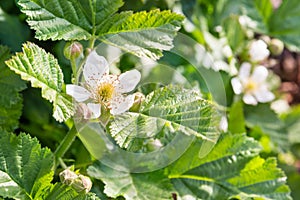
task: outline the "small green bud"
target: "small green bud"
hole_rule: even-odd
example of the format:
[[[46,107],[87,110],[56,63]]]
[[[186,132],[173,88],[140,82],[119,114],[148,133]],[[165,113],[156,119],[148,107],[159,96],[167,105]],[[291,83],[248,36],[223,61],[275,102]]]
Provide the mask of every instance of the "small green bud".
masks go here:
[[[130,109],[131,112],[138,112],[140,108],[141,104],[145,99],[145,98],[144,94],[140,93],[141,92],[137,92],[133,95],[135,95],[134,102],[131,108]]]
[[[284,44],[281,40],[275,38],[271,39],[271,40],[269,44],[269,48],[272,54],[273,55],[277,56],[281,54],[283,52],[284,48]]]
[[[81,43],[77,42],[67,42],[64,48],[64,55],[67,59],[71,60],[69,59],[75,59],[79,57],[83,51],[83,45],[82,47]]]
[[[70,185],[74,182],[74,180],[78,178],[78,175],[74,172],[72,171],[68,168],[66,169],[59,174],[60,179],[63,184]]]
[[[78,193],[85,192],[83,193],[87,193],[91,190],[92,186],[92,182],[89,177],[85,176],[80,174],[76,179],[72,182],[71,187],[77,191]]]

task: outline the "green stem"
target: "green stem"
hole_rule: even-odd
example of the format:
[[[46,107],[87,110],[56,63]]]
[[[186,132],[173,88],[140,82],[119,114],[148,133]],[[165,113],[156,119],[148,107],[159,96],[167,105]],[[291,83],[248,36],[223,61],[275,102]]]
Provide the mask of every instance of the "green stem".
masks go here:
[[[54,153],[56,162],[55,166],[57,166],[59,162],[59,159],[62,158],[71,145],[75,139],[77,134],[77,131],[74,125],[69,131]]]
[[[73,77],[76,77],[77,76],[77,72],[76,59],[72,58],[71,57],[70,61],[73,74]]]
[[[89,48],[92,49],[94,48],[95,40],[97,40],[93,37],[92,37],[89,42]]]

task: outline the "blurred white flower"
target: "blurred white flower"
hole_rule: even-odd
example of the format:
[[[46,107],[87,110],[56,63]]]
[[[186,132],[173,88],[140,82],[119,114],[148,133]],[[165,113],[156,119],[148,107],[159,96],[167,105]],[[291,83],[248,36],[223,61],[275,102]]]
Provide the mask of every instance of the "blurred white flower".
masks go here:
[[[250,59],[255,62],[257,62],[261,61],[265,59],[269,56],[270,53],[267,47],[267,44],[262,40],[256,40],[258,41],[253,41],[250,46],[249,51]]]
[[[263,66],[256,66],[253,71],[253,73],[251,73],[251,64],[246,62],[241,65],[241,67],[238,76],[233,78],[231,81],[232,86],[235,94],[243,94],[243,101],[247,104],[255,105],[259,102],[263,103],[267,102],[272,101],[275,97],[273,93],[269,91],[268,86],[266,81],[268,74],[268,70]]]
[[[275,111],[277,114],[281,114],[285,113],[289,111],[290,107],[287,101],[282,99],[280,99],[271,103],[271,109]]]
[[[83,75],[86,82],[83,87],[76,85],[70,84],[66,86],[66,90],[67,94],[71,96],[78,102],[83,102],[89,100],[90,101],[86,104],[88,109],[90,110],[92,114],[84,114],[84,118],[98,118],[101,114],[101,106],[110,109],[110,113],[114,115],[120,114],[128,110],[132,105],[134,101],[134,95],[125,95],[122,93],[127,93],[133,90],[136,86],[140,80],[141,76],[140,72],[136,70],[132,70],[124,73],[118,76],[116,75],[109,75],[109,69],[108,64],[105,58],[99,55],[94,51],[92,51],[87,58],[86,62],[83,69]]]

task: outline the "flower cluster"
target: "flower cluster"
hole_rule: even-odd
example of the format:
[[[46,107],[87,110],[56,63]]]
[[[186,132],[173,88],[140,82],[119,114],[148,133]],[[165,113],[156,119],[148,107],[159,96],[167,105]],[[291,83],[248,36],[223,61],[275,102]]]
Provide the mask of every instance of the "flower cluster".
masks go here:
[[[104,57],[100,56],[94,51],[92,51],[87,58],[86,62],[83,69],[83,76],[85,80],[85,85],[81,86],[70,84],[66,86],[66,90],[67,94],[71,95],[77,102],[80,102],[80,107],[82,108],[84,117],[85,119],[94,118],[98,118],[101,114],[101,109],[102,105],[105,109],[109,109],[111,114],[114,115],[120,114],[126,111],[133,105],[134,101],[134,95],[126,95],[124,94],[132,91],[136,86],[140,80],[141,76],[140,72],[136,70],[128,71],[120,75],[110,75],[108,63]],[[86,104],[81,102],[86,102],[84,101],[88,101]]]
[[[269,91],[267,82],[268,72],[267,68],[261,65],[253,65],[254,69],[252,71],[252,64],[248,62],[241,63],[241,65],[238,76],[233,78],[231,81],[234,93],[238,95],[243,94],[243,100],[246,104],[257,105],[258,102],[264,103],[272,101],[275,97],[273,93]],[[249,51],[250,60],[255,63],[262,61],[268,57],[270,53],[268,49],[266,44],[262,40],[258,40],[252,42],[250,46]]]

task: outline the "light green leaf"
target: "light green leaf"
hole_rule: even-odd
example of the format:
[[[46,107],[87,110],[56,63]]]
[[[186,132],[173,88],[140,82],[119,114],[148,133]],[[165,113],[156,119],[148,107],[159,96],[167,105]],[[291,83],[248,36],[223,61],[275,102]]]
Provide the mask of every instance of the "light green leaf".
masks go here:
[[[166,11],[153,10],[149,12],[142,11],[144,12],[133,13],[130,11],[123,12],[119,14],[116,14],[111,17],[107,19],[101,24],[97,28],[96,35],[104,42],[118,47],[124,50],[134,54],[141,57],[147,56],[153,59],[157,59],[162,56],[162,50],[170,50],[173,46],[172,41],[180,27],[184,16]]]
[[[150,138],[157,138],[161,140],[169,140],[177,133],[181,134],[182,133],[191,136],[196,136],[214,145],[220,134],[218,128],[220,121],[220,115],[217,110],[215,105],[201,98],[199,94],[196,91],[183,89],[182,87],[176,86],[166,86],[168,87],[161,88],[149,94],[141,106],[140,113],[134,113],[130,112],[116,116],[109,126],[109,131],[119,145],[129,150],[138,150],[142,148],[144,143]]]
[[[64,200],[71,200],[69,199],[76,200],[100,200],[96,195],[92,193],[84,194],[79,194],[69,186],[61,184],[62,183],[57,183],[53,185],[51,185],[48,189],[48,191],[43,194],[41,198],[47,200],[57,200],[55,199]]]
[[[300,143],[300,136],[299,138],[300,132],[300,106],[298,105],[293,107],[292,107],[290,111],[281,117],[284,122],[286,128],[288,132],[288,137],[290,144]]]
[[[25,82],[21,80],[19,76],[14,73],[5,65],[4,61],[10,57],[10,52],[8,48],[0,45],[0,91],[3,93],[0,96],[0,127],[8,131],[11,131],[18,127],[18,120],[22,113],[22,98],[18,92],[26,88]]]
[[[246,36],[242,27],[239,21],[239,16],[235,15],[231,15],[231,16],[225,19],[223,24],[224,30],[225,31],[228,42],[233,51],[233,52],[238,53],[243,49]]]
[[[42,97],[48,100],[53,103],[53,115],[56,120],[60,122],[64,121],[71,117],[74,113],[74,108],[70,97],[62,92],[63,80],[63,74],[58,64],[56,59],[51,54],[47,53],[42,49],[36,45],[29,42],[23,45],[23,53],[18,53],[5,63],[10,67],[10,69],[21,75],[22,79],[30,81],[33,87],[37,87],[42,89]]]
[[[283,1],[281,5],[273,14],[270,18],[269,23],[269,28],[270,28],[269,32],[272,36],[282,40],[291,50],[296,51],[300,51],[300,39],[299,41],[300,29],[299,23],[300,17],[300,5],[298,0],[289,0],[287,1]]]
[[[288,132],[282,120],[279,119],[274,111],[270,109],[269,105],[267,104],[260,104],[256,106],[245,106],[244,109],[246,124],[249,128],[259,127],[264,134],[268,135],[270,139],[277,148],[285,151],[289,148],[288,136]]]
[[[32,139],[29,135],[21,134],[18,136],[1,131],[0,134],[0,192],[1,190],[0,196],[12,198],[30,199],[34,197],[38,197],[45,189],[50,183],[52,179],[53,173],[51,169],[53,165],[53,156],[50,150],[46,148],[41,148],[40,144],[39,144],[37,139]],[[8,187],[8,190],[4,189]]]
[[[231,197],[239,197],[238,199],[258,198],[269,199],[291,199],[290,195],[290,191],[287,185],[285,185],[286,178],[284,174],[280,169],[276,168],[276,160],[272,158],[265,160],[258,156],[260,149],[258,143],[251,138],[249,138],[242,134],[233,135],[224,133],[212,151],[205,157],[201,159],[193,155],[197,154],[201,145],[197,140],[180,159],[169,168],[169,176],[182,199],[205,199],[209,200],[220,199],[227,199]]]
[[[228,124],[228,128],[229,132],[234,133],[245,133],[246,131],[245,126],[245,122],[243,108],[243,103],[240,101],[235,103],[231,106],[230,110]]]
[[[158,171],[147,173],[128,173],[115,170],[98,162],[88,168],[88,173],[90,176],[100,180],[105,183],[104,193],[110,197],[115,198],[119,196],[124,196],[128,200],[168,200],[172,198],[172,193],[174,190],[168,178],[164,175],[163,171]]]

